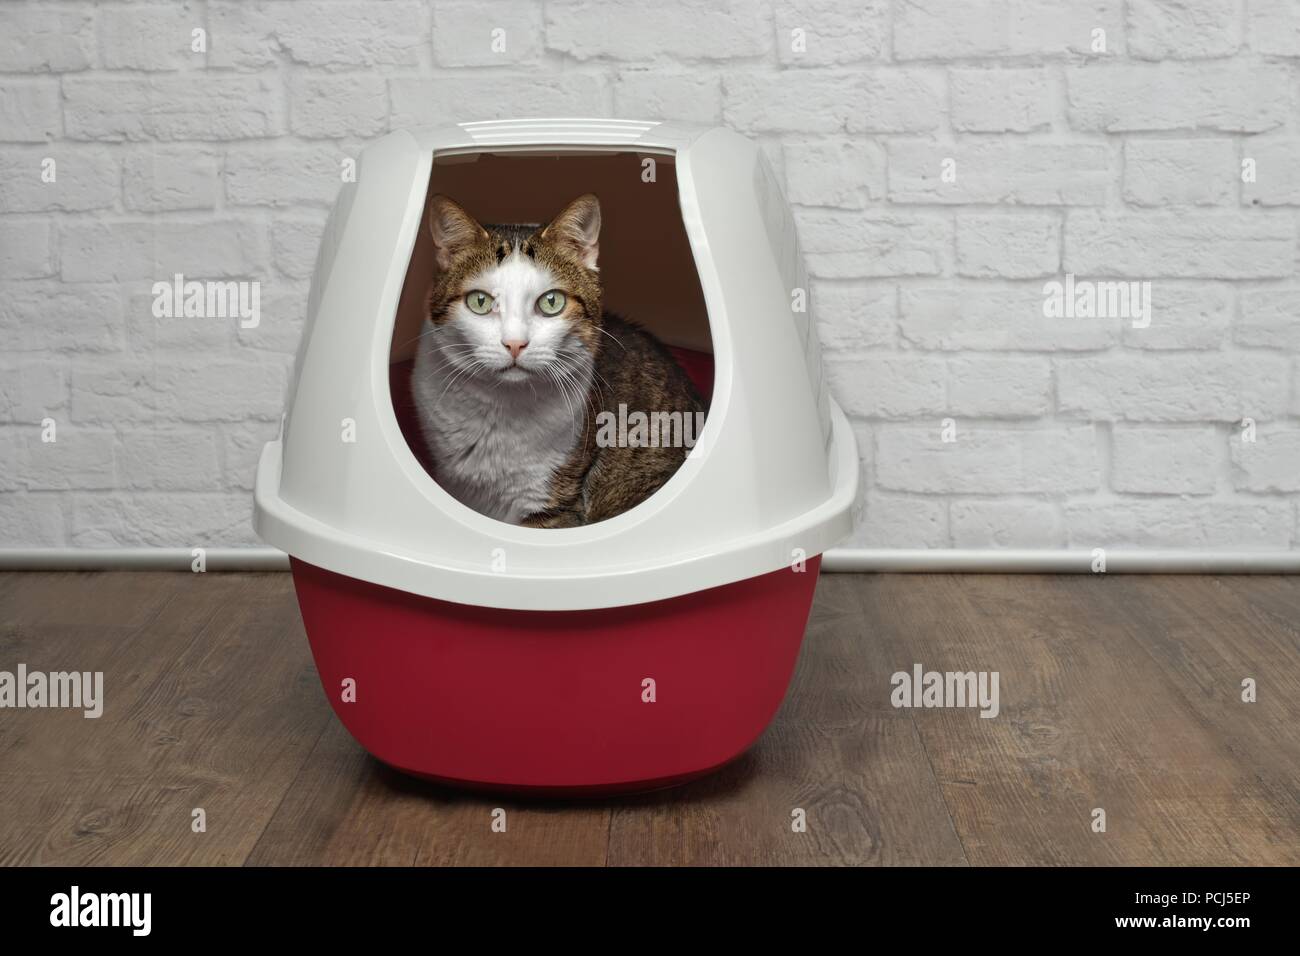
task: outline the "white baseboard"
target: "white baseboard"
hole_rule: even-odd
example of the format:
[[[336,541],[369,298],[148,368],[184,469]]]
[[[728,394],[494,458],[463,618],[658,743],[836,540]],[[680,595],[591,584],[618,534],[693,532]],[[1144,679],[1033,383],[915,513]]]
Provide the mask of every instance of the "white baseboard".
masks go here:
[[[195,557],[191,548],[124,548],[102,549],[50,548],[46,549],[0,549],[0,570],[7,571],[178,570],[191,571]],[[288,556],[273,548],[256,547],[252,548],[204,548],[205,571],[257,571],[288,570]]]
[[[832,549],[824,555],[822,570],[833,572],[969,573],[1094,573],[1094,552],[1077,550]],[[1108,550],[1105,555],[1105,573],[1300,573],[1300,551],[1158,550]],[[190,570],[195,557],[189,548],[145,548],[99,549],[56,548],[52,549],[0,549],[0,570]],[[287,570],[288,557],[277,549],[260,548],[209,548],[205,550],[206,571],[248,570],[263,571]]]
[[[971,550],[949,549],[832,549],[823,556],[823,570],[830,572],[1015,573],[1096,573],[1098,558],[1092,550]],[[1300,573],[1300,551],[1159,550],[1105,550],[1105,573],[1196,574]]]

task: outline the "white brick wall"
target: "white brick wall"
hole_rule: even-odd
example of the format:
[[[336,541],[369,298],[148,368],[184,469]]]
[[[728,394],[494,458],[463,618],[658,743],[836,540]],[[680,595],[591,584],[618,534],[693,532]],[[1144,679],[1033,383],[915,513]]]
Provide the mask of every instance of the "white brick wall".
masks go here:
[[[248,520],[253,463],[277,419],[326,207],[337,187],[339,163],[368,140],[401,125],[517,115],[610,114],[728,124],[763,142],[794,202],[833,388],[861,439],[864,485],[857,545],[876,547],[1147,547],[1300,548],[1300,11],[1297,0],[602,0],[196,0],[148,3],[50,0],[0,5],[0,546],[252,545]],[[222,320],[155,319],[149,286],[178,271],[192,278],[260,280],[264,320],[255,330]],[[1081,280],[1151,282],[1152,319],[1144,329],[1127,318],[1045,318],[1043,284],[1069,272]],[[192,30],[207,30],[207,51],[191,52]],[[41,441],[42,420],[55,421],[57,442]],[[492,50],[492,29],[505,29],[506,49]],[[42,181],[44,160],[56,160],[56,181]]]

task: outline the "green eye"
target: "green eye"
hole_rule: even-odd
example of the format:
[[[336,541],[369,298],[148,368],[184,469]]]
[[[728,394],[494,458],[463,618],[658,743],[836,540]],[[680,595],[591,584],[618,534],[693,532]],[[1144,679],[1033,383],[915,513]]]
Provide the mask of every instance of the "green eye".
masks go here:
[[[548,316],[558,315],[564,308],[567,300],[565,294],[558,290],[551,290],[542,294],[537,301],[537,307],[542,314]]]
[[[480,290],[473,290],[466,295],[465,302],[470,311],[479,315],[484,315],[490,312],[494,303],[494,298],[487,293]]]

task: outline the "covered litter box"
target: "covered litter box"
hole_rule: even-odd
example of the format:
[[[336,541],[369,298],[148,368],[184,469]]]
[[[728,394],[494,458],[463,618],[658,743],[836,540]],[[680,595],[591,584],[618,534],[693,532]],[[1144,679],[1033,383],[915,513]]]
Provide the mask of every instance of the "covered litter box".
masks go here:
[[[361,153],[355,183],[345,184],[326,226],[280,436],[265,446],[257,474],[255,524],[262,538],[290,554],[301,611],[324,689],[340,719],[368,752],[401,771],[462,785],[556,792],[608,792],[666,785],[699,775],[741,754],[762,732],[784,697],[804,632],[822,552],[849,532],[858,471],[855,442],[845,417],[827,394],[811,312],[796,307],[807,287],[789,209],[759,148],[734,132],[664,123],[599,120],[519,120],[392,133]],[[569,529],[523,528],[485,517],[448,495],[423,464],[406,379],[434,266],[427,219],[429,196],[446,193],[482,222],[542,222],[584,191],[598,194],[604,214],[599,259],[606,308],[638,321],[670,346],[709,404],[702,435],[677,473],[644,503],[600,523]]]

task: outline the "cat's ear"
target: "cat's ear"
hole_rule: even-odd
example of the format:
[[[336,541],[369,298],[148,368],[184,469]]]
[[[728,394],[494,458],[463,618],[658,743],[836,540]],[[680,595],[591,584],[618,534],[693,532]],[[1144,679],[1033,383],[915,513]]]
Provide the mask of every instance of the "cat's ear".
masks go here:
[[[447,270],[458,253],[487,238],[487,231],[457,203],[444,195],[439,194],[432,197],[430,204],[430,232],[433,240],[436,262],[440,269]]]
[[[542,232],[542,237],[564,247],[587,268],[597,270],[598,242],[601,219],[600,204],[595,194],[586,194],[574,200],[549,223]]]

